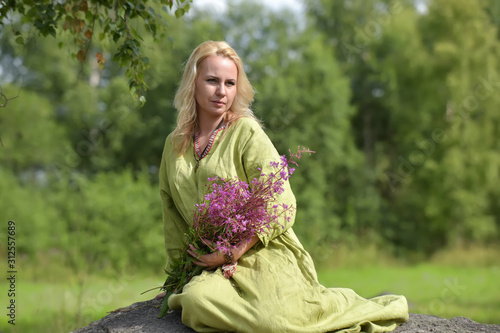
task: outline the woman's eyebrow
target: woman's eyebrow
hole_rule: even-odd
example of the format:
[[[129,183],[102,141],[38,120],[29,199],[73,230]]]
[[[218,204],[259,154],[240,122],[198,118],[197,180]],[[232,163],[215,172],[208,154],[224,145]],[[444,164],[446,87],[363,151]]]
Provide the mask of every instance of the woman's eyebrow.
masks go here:
[[[212,74],[208,74],[204,77],[209,78],[213,78],[218,79],[220,78],[216,75]],[[230,79],[226,79],[226,81],[232,81],[236,82],[238,80],[235,78],[228,78]]]

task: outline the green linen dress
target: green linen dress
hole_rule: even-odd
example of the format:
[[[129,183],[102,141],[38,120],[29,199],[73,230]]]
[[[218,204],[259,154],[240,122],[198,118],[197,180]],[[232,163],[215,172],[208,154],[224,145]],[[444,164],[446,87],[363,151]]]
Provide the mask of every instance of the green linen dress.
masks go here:
[[[286,227],[275,228],[270,234],[259,234],[260,241],[239,259],[236,271],[231,279],[226,279],[219,268],[214,271],[206,271],[191,280],[184,288],[182,293],[172,295],[167,303],[172,310],[182,310],[182,322],[198,332],[302,332],[306,333],[321,332],[388,332],[408,319],[407,301],[404,296],[389,295],[366,299],[347,288],[327,288],[319,284],[313,261],[294,233],[292,227],[294,221],[293,217],[289,222],[281,221]],[[216,176],[227,179],[236,178],[249,181],[260,176],[259,167],[267,174],[270,170],[270,161],[279,161],[279,155],[272,143],[256,121],[243,117],[226,128],[219,131],[207,156],[202,159],[196,173],[193,143],[181,157],[174,154],[171,136],[167,137],[160,169],[160,190],[163,206],[165,245],[168,269],[172,257],[177,256],[184,234],[193,221],[194,205],[201,202],[206,192],[207,178]],[[295,198],[287,181],[285,191],[278,200],[295,206]]]

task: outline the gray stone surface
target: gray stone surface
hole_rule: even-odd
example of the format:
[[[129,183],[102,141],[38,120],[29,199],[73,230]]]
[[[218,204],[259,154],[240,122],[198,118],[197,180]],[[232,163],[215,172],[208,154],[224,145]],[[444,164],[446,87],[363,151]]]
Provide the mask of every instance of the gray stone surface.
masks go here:
[[[160,320],[158,317],[162,300],[151,300],[143,302],[135,303],[125,308],[116,309],[108,315],[98,321],[92,322],[89,326],[81,328],[73,332],[74,333],[140,333],[186,333],[195,331],[182,324],[179,311],[169,313]]]
[[[117,309],[105,317],[73,332],[74,333],[189,333],[195,331],[183,325],[181,321],[180,312],[171,312],[161,319],[158,319],[159,309],[161,304],[161,300],[152,300],[144,302],[135,303],[125,308]],[[481,324],[464,317],[458,317],[447,319],[428,315],[416,314],[410,314],[410,320],[397,328],[394,333],[425,333],[429,332],[436,333],[500,333],[500,325],[491,325]]]
[[[490,325],[478,323],[468,318],[462,317],[455,317],[450,319],[446,319],[434,316],[422,314],[410,314],[410,319],[402,325],[392,332],[397,333],[425,333],[429,332],[436,333],[479,333],[483,332],[492,333],[500,333],[500,325]]]

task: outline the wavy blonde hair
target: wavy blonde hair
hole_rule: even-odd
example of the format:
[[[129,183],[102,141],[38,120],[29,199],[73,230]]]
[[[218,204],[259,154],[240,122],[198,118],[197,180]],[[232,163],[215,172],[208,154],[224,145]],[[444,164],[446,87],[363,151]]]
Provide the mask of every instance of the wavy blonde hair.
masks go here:
[[[232,60],[236,65],[238,71],[237,84],[236,83],[237,91],[234,100],[226,116],[226,120],[233,123],[242,117],[248,117],[254,119],[261,124],[256,118],[250,106],[253,101],[255,92],[245,73],[242,60],[228,43],[224,41],[206,41],[195,48],[188,59],[186,63],[180,84],[175,96],[174,105],[178,112],[177,125],[173,132],[174,148],[180,155],[184,154],[189,145],[198,125],[198,120],[195,97],[195,82],[200,64],[203,60],[209,56],[214,55],[226,57]]]

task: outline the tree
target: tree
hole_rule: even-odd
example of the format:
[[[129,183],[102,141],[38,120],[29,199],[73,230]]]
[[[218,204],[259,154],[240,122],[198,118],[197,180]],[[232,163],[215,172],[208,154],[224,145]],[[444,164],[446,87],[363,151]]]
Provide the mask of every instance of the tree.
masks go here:
[[[447,245],[470,241],[481,242],[491,241],[498,236],[498,190],[489,186],[498,181],[499,159],[493,152],[498,149],[498,144],[492,141],[498,134],[499,119],[496,111],[499,101],[495,92],[498,87],[498,42],[495,38],[496,31],[478,1],[459,1],[437,0],[428,2],[428,14],[418,13],[410,1],[392,0],[334,2],[324,1],[309,1],[314,24],[329,36],[330,45],[341,51],[336,53],[350,79],[353,93],[352,103],[356,109],[353,126],[357,144],[364,151],[367,162],[367,172],[373,175],[371,184],[382,202],[379,225],[381,234],[400,249],[409,249],[429,253]]]
[[[14,172],[20,172],[30,170],[40,170],[47,164],[55,158],[56,152],[53,148],[68,142],[66,141],[64,128],[58,124],[52,107],[49,100],[34,93],[30,92],[23,92],[23,97],[8,105],[9,112],[0,112],[0,131],[2,139],[0,146],[0,164]],[[19,91],[18,87],[8,85],[3,86],[5,95],[13,96]],[[25,179],[28,175],[29,176],[27,172],[23,173]],[[37,176],[35,172],[32,177]]]
[[[65,34],[71,37],[78,50],[73,54],[81,63],[86,62],[92,40],[97,36],[100,41],[106,40],[116,42],[117,48],[112,60],[118,62],[121,67],[126,68],[126,74],[129,79],[129,87],[138,98],[144,102],[144,93],[147,87],[147,83],[144,79],[144,74],[149,67],[149,58],[143,54],[143,43],[144,39],[138,31],[138,25],[145,25],[146,31],[152,35],[154,39],[160,38],[165,35],[167,24],[162,12],[168,13],[174,10],[176,17],[180,17],[189,11],[192,0],[133,0],[123,1],[77,0],[55,1],[46,0],[42,1],[34,0],[0,0],[0,25],[5,29],[9,25],[12,34],[17,43],[24,44],[31,36],[31,31],[24,32],[26,22],[41,35],[45,37],[50,35],[60,40],[60,47],[65,43],[65,39],[60,36]],[[98,52],[95,57],[98,64],[102,69],[106,60],[102,52]]]
[[[498,95],[500,66],[499,58],[500,46],[497,36],[497,29],[489,20],[479,1],[464,1],[436,0],[431,3],[428,15],[422,18],[421,23],[422,34],[433,37],[428,39],[426,46],[434,63],[433,69],[442,76],[441,95],[441,109],[440,122],[444,123],[445,135],[442,145],[445,149],[436,160],[441,170],[435,179],[447,200],[443,204],[446,214],[440,217],[450,231],[446,238],[446,242],[494,242],[498,240],[500,227],[498,189],[495,185],[499,180],[500,159],[498,155],[499,144],[497,140],[500,128],[500,118],[498,114],[500,99]],[[439,195],[433,195],[437,201]]]

